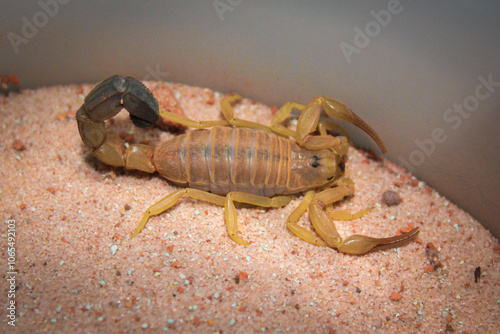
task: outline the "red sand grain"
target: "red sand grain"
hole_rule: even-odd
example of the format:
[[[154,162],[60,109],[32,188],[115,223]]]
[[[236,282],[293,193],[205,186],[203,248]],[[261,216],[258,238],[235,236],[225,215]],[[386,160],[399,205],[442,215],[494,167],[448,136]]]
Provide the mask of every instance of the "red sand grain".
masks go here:
[[[400,301],[402,299],[402,295],[401,294],[397,292],[393,292],[390,297],[390,299],[396,301]]]

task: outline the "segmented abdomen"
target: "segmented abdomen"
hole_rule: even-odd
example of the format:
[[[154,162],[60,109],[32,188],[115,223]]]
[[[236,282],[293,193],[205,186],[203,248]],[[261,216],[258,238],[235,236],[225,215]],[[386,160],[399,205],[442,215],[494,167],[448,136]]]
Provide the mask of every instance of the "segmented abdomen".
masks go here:
[[[153,160],[155,167],[160,174],[171,181],[186,186],[199,189],[221,195],[225,195],[232,191],[240,191],[265,196],[288,193],[287,184],[290,156],[294,142],[270,132],[255,129],[224,127],[216,127],[209,129],[193,130],[184,135],[177,136],[156,148]]]

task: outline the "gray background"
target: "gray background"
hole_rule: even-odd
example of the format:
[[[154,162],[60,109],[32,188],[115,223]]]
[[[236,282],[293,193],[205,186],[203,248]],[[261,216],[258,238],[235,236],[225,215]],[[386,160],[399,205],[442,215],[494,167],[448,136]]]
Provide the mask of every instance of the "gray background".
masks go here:
[[[252,99],[272,105],[280,105],[287,101],[306,103],[314,96],[327,95],[345,102],[379,133],[389,148],[387,158],[410,169],[415,175],[470,213],[495,235],[500,237],[500,179],[498,175],[500,164],[500,85],[476,90],[481,78],[500,83],[500,3],[491,1],[401,2],[397,7],[395,1],[273,1],[226,0],[206,1],[94,1],[43,0],[39,1],[2,1],[0,16],[0,73],[16,73],[25,89],[50,85],[100,81],[112,74],[130,75],[139,79],[171,81],[206,87],[225,92],[236,91]],[[367,135],[352,127],[348,127],[358,145],[377,150],[376,146]],[[473,101],[480,102],[465,116],[447,110]],[[359,48],[347,58],[341,45]],[[440,131],[440,142],[430,145],[433,131]],[[380,24],[371,11],[383,16]],[[426,144],[425,151],[417,146],[418,142]],[[456,117],[446,122],[446,115]],[[368,39],[359,36],[362,30]],[[477,93],[483,100],[474,99]]]

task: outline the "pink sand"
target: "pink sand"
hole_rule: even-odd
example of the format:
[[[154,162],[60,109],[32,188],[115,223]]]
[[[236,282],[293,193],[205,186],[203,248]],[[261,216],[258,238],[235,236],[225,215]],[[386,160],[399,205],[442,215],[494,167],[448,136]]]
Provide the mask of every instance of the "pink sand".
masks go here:
[[[336,224],[342,236],[358,233],[378,237],[391,236],[411,223],[421,228],[419,240],[404,247],[357,256],[342,254],[332,249],[316,247],[294,236],[285,226],[285,219],[300,201],[300,197],[281,209],[246,208],[237,210],[241,236],[252,243],[248,248],[239,246],[227,236],[223,208],[186,198],[166,212],[151,219],[143,232],[132,240],[128,238],[149,206],[177,188],[158,176],[106,166],[90,156],[79,137],[74,115],[92,85],[31,89],[0,98],[1,139],[0,218],[16,220],[16,332],[85,333],[155,333],[165,331],[187,333],[251,333],[255,332],[324,333],[420,332],[497,333],[500,326],[500,255],[498,241],[473,218],[423,183],[387,161],[375,162],[352,148],[347,169],[356,186],[356,195],[336,206],[353,212],[374,206],[374,210],[363,218]],[[218,102],[222,95],[211,90],[168,83],[188,117],[200,120],[221,119]],[[133,142],[156,144],[175,135],[158,129],[143,130],[133,127],[124,111],[107,127],[114,132],[133,135]],[[268,124],[273,114],[269,107],[245,99],[235,107],[237,117]],[[14,332],[8,321],[8,269],[3,264],[0,332]],[[388,189],[398,192],[404,201],[400,205],[389,207],[381,203],[381,194]],[[6,223],[2,230],[1,246],[3,263],[7,262],[7,227]],[[481,266],[479,281],[475,282],[474,271]],[[304,226],[311,227],[306,214],[301,220]],[[435,245],[436,251],[429,250],[428,243]],[[148,83],[153,90],[157,83]]]

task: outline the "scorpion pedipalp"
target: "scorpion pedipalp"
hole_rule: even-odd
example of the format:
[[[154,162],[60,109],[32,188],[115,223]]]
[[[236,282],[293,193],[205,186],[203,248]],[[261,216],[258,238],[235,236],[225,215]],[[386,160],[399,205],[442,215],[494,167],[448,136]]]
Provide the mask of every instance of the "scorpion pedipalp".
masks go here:
[[[390,248],[396,248],[404,245],[416,239],[419,233],[419,228],[417,227],[406,233],[396,236],[385,238],[375,238],[362,235],[352,235],[343,240],[336,248],[338,250],[344,253],[359,255],[365,254],[371,251],[382,250]]]

